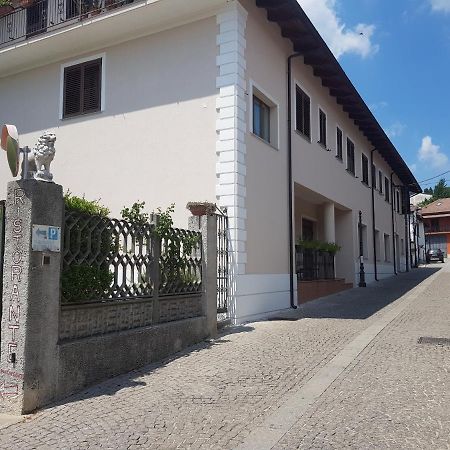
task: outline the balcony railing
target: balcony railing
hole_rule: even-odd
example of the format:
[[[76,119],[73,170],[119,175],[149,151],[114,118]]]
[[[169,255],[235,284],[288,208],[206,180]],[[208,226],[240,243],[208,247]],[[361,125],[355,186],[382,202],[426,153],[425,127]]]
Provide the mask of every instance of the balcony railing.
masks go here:
[[[296,268],[297,276],[299,281],[328,280],[335,279],[335,258],[332,253],[309,249],[304,249],[297,246],[296,249]]]
[[[28,39],[39,34],[55,29],[72,25],[78,22],[92,18],[98,15],[134,2],[135,0],[41,0],[33,2],[30,2],[30,6],[23,8],[17,8],[8,14],[0,18],[0,47],[15,42]]]
[[[425,232],[426,234],[431,233],[439,233],[450,232],[450,225],[446,225],[442,224],[442,225],[435,226],[431,226],[425,227]]]

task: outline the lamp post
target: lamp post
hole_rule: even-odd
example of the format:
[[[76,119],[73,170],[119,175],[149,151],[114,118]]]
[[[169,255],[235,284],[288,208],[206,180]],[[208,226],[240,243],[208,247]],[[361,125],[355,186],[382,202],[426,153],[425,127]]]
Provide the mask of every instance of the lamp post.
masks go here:
[[[358,286],[361,287],[366,287],[365,277],[364,260],[364,253],[363,240],[362,231],[363,227],[362,220],[362,213],[363,212],[359,211],[359,220],[358,224],[359,236],[359,253],[360,265],[359,278],[359,282]]]

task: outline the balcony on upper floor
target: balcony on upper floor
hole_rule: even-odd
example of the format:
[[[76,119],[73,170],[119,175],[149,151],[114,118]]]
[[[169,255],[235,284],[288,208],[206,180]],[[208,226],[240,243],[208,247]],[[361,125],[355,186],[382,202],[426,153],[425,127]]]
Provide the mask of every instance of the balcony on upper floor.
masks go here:
[[[50,31],[73,25],[79,22],[93,18],[101,14],[107,13],[140,0],[38,0],[34,1],[30,0],[20,0],[17,8],[9,7],[11,8],[3,7],[3,15],[0,19],[0,47],[5,47]]]

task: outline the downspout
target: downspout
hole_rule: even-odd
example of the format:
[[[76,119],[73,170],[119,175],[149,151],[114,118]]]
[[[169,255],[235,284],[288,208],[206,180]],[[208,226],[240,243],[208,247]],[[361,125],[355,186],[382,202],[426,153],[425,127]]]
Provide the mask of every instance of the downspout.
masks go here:
[[[410,271],[410,254],[411,248],[410,250],[411,242],[410,229],[409,222],[410,224],[409,205],[409,194],[406,186],[402,187],[405,207],[405,241],[406,255],[405,254],[406,264],[406,272]]]
[[[392,227],[392,232],[393,252],[394,273],[396,276],[397,274],[396,259],[395,230],[394,213],[393,190],[393,176],[394,172],[391,172],[390,178],[391,198],[391,207]]]
[[[288,107],[287,116],[288,118],[287,123],[288,131],[287,135],[288,145],[288,195],[289,203],[288,207],[289,223],[289,259],[290,281],[290,304],[292,309],[297,309],[297,305],[295,305],[294,286],[295,267],[294,266],[294,238],[293,219],[294,221],[293,212],[293,184],[292,161],[292,89],[291,85],[292,81],[292,59],[302,55],[298,53],[294,53],[288,57],[287,64],[288,62],[287,93],[288,97],[287,102]]]
[[[373,244],[373,248],[374,260],[373,258],[374,266],[374,271],[375,281],[378,281],[377,258],[376,241],[375,233],[376,229],[375,207],[374,186],[374,179],[376,182],[376,174],[373,169],[374,164],[373,163],[373,155],[376,150],[374,147],[371,152],[371,172],[372,176],[371,183],[372,210],[372,224]]]

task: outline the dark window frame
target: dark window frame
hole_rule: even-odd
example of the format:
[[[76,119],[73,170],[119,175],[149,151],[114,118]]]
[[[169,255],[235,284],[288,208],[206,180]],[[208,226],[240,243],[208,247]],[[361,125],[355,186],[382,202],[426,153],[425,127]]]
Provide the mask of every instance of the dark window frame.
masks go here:
[[[255,94],[253,94],[252,104],[253,112],[253,134],[254,134],[269,144],[271,144],[271,107],[263,100]],[[256,121],[255,106],[259,106],[261,113],[267,114],[267,123],[263,118],[263,114],[260,114],[261,119],[259,124],[260,126],[258,131]],[[267,124],[266,134],[263,129],[264,124]]]
[[[325,149],[327,146],[327,116],[325,112],[320,108],[319,109],[319,139],[318,143],[324,147]]]
[[[66,119],[99,112],[102,110],[102,82],[103,58],[100,57],[80,63],[64,67],[63,76],[63,105],[62,118]],[[78,109],[73,112],[67,111],[75,107],[78,102]],[[96,69],[92,73],[88,74],[90,69]],[[89,80],[87,79],[91,74],[95,75]],[[94,105],[89,107],[87,103]],[[90,81],[91,86],[86,84]],[[72,80],[68,79],[72,76]]]
[[[384,177],[382,172],[381,169],[378,173],[379,189],[380,194],[383,194],[383,179]]]
[[[343,131],[338,127],[336,127],[336,158],[340,160],[341,162],[343,159]]]
[[[309,96],[297,85],[296,86],[296,131],[303,135],[310,141],[311,139],[311,100]]]
[[[376,191],[377,187],[377,169],[375,165],[376,164],[372,164],[372,175],[371,180],[372,186]]]
[[[355,145],[351,139],[347,137],[347,171],[355,176]]]

